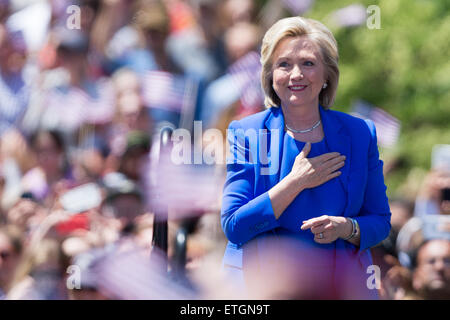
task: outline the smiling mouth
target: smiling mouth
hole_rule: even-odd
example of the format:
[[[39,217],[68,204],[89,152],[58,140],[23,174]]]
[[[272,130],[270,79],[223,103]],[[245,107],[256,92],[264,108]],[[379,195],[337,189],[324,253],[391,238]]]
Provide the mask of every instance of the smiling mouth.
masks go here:
[[[308,86],[304,85],[298,85],[294,86],[289,86],[288,88],[292,91],[297,92],[302,91]]]

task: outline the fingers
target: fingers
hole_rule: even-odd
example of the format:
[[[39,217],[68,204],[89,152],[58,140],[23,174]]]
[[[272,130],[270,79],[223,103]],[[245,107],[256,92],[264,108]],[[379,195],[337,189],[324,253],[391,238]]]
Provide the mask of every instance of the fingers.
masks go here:
[[[301,230],[306,230],[312,227],[318,226],[327,222],[328,222],[329,218],[328,215],[324,215],[319,217],[310,219],[305,221],[303,221],[303,225],[301,226]]]
[[[306,158],[309,153],[311,149],[311,143],[309,142],[307,142],[300,153],[299,153],[298,157],[305,158]]]
[[[324,183],[334,178],[338,177],[343,173],[340,171],[336,171],[334,172],[333,172],[328,175],[323,183]]]
[[[310,160],[310,161],[316,169],[324,173],[324,183],[337,175],[328,176],[345,165],[346,156],[342,155],[338,153],[328,153],[323,155],[316,157]]]
[[[320,168],[322,168],[325,172],[329,173],[333,172],[342,167],[345,165],[345,161],[346,157],[344,156],[337,156],[339,157],[332,158],[320,164]]]
[[[331,240],[330,242],[330,238],[329,235],[325,232],[321,232],[323,233],[319,233],[315,234],[314,239],[315,242],[320,244],[324,244],[332,242]]]
[[[338,236],[336,227],[333,222],[332,218],[328,215],[324,215],[319,217],[310,219],[305,221],[303,221],[303,225],[301,226],[301,230],[305,230],[309,229],[313,233],[315,242],[321,244],[325,244],[330,243],[336,240]]]
[[[330,174],[341,168],[345,165],[345,162],[343,161],[339,162],[338,163],[333,165],[327,169],[328,174]]]
[[[341,154],[337,152],[329,152],[331,153],[326,153],[313,158],[312,161],[316,162],[317,164],[321,164],[332,159],[337,158],[341,156]]]
[[[341,175],[343,173],[340,171],[336,171],[334,172],[333,172],[327,175],[323,180],[322,184],[323,184],[334,178],[335,178]]]
[[[325,183],[330,180],[340,175],[342,171],[337,171],[345,165],[345,156],[339,156],[339,157],[331,159],[327,161],[322,165],[322,169],[324,170],[325,175],[323,183]]]
[[[338,152],[331,152],[312,158],[306,158],[311,149],[311,143],[307,142],[301,152],[297,156],[292,170],[295,178],[301,178],[303,187],[308,188],[312,188],[322,184],[340,175],[342,172],[336,171],[345,165],[346,156],[342,155]]]
[[[345,155],[339,155],[341,156],[330,158],[332,159],[327,160],[322,163],[323,166],[332,166],[342,162],[343,163],[345,163],[346,157]]]
[[[311,232],[316,235],[320,233],[322,233],[331,228],[332,228],[332,224],[330,223],[325,223],[311,227]]]
[[[319,225],[311,228],[311,231],[314,235],[314,240],[316,243],[323,244],[330,243],[336,240],[337,238],[336,228],[331,221],[328,223]]]

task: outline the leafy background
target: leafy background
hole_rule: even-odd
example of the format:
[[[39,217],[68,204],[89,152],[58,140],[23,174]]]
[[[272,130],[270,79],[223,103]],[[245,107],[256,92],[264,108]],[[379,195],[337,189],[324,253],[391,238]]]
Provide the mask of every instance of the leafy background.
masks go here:
[[[387,111],[401,121],[401,133],[397,145],[391,149],[384,148],[380,149],[382,159],[389,170],[385,175],[389,196],[401,196],[413,200],[426,173],[430,168],[432,147],[436,144],[450,144],[450,0],[398,0],[362,1],[356,2],[365,6],[378,5],[380,9],[381,21],[381,29],[370,29],[364,24],[354,27],[337,27],[330,24],[330,14],[336,10],[354,4],[356,1],[335,0],[331,1],[318,1],[303,15],[321,21],[332,30],[338,42],[340,53],[340,66],[341,76],[334,109],[348,112],[353,102],[358,99],[362,99]]]

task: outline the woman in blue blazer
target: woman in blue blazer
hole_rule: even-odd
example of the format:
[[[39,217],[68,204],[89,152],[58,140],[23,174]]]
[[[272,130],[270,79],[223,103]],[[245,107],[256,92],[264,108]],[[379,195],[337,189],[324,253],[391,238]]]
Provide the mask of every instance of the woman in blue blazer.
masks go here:
[[[365,121],[331,109],[335,96],[339,77],[337,44],[331,32],[319,21],[298,17],[292,17],[279,20],[265,34],[261,48],[262,80],[267,110],[231,123],[227,132],[231,152],[227,161],[227,175],[223,196],[221,216],[223,230],[229,241],[224,256],[223,264],[231,278],[250,295],[256,290],[267,289],[276,284],[284,286],[284,280],[289,283],[289,293],[300,298],[368,299],[377,297],[379,269],[373,265],[369,249],[387,237],[390,229],[390,212],[382,170],[383,164],[379,158],[375,127],[369,119]]]

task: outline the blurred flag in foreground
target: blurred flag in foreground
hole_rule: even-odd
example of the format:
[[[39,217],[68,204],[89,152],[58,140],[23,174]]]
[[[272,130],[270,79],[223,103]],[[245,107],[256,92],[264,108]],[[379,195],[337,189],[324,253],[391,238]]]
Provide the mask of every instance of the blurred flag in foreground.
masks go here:
[[[241,102],[244,108],[252,108],[262,106],[264,98],[264,96],[259,78],[259,76],[254,77],[261,73],[260,55],[257,52],[253,51],[245,55],[229,67],[228,73],[231,77],[233,86],[235,86],[240,95]]]
[[[166,152],[160,154],[160,159],[159,163],[152,171],[147,173],[149,179],[153,176],[155,183],[150,183],[149,192],[149,197],[152,207],[158,211],[169,209],[170,214],[169,219],[174,219],[194,216],[217,210],[223,184],[222,173],[215,165],[197,164],[176,164],[172,161],[170,153]]]
[[[373,120],[377,131],[377,136],[378,142],[381,146],[385,147],[390,148],[395,146],[399,138],[401,125],[400,121],[385,111],[366,102],[362,101],[357,101],[353,105],[351,114],[360,118]]]
[[[196,85],[192,79],[183,76],[161,71],[150,71],[144,76],[143,83],[143,99],[146,106],[152,108],[157,108],[171,111],[182,112],[191,106],[191,104],[195,103],[196,93]]]
[[[95,88],[91,87],[91,91],[96,92],[91,95],[86,90],[70,86],[58,88],[48,91],[45,97],[45,110],[41,116],[44,126],[52,128],[67,129],[77,129],[84,123],[88,123],[92,124],[99,123],[105,123],[112,120],[114,113],[114,92],[111,83],[106,80],[102,80],[97,83]]]
[[[92,267],[92,272],[97,288],[107,297],[111,299],[128,300],[170,300],[197,299],[196,294],[189,288],[170,280],[161,266],[165,264],[162,261],[156,260],[151,261],[148,256],[144,251],[130,245],[130,248],[118,248],[109,253]]]

